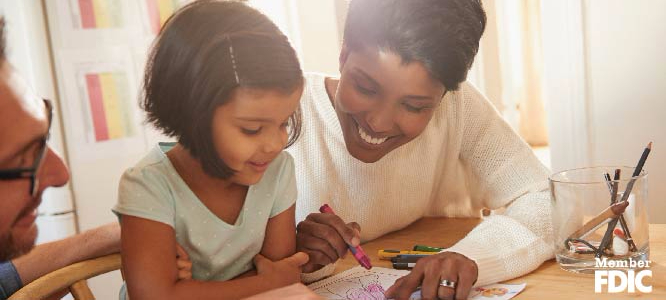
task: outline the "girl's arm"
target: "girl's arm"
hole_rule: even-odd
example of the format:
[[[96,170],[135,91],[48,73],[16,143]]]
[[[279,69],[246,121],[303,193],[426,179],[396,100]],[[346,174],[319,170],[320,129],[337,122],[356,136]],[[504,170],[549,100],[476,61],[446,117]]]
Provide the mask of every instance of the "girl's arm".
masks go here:
[[[176,243],[174,229],[166,224],[124,214],[121,219],[121,243],[122,263],[126,279],[129,294],[133,300],[142,299],[238,299],[272,289],[288,285],[300,281],[300,271],[299,266],[305,262],[306,258],[302,254],[287,258],[277,262],[272,262],[258,255],[255,259],[255,264],[258,270],[258,275],[226,281],[214,281],[178,280],[178,271],[176,261]]]
[[[273,261],[276,261],[291,256],[296,252],[295,237],[295,204],[283,212],[269,219],[266,230],[265,238],[262,247],[261,254],[265,257]],[[257,274],[256,269],[252,269],[237,276],[236,279],[252,276]]]
[[[295,209],[295,204],[284,211],[273,217],[268,220],[264,242],[262,247],[261,254],[267,258],[275,261],[283,259],[292,255],[296,252],[296,244]]]

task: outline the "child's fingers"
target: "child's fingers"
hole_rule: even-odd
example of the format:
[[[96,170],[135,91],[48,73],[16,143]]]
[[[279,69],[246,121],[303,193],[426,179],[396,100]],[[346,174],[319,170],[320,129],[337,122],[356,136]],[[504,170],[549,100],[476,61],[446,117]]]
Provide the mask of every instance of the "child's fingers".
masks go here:
[[[189,260],[189,256],[185,250],[184,250],[180,244],[176,243],[176,249],[177,257],[185,260]]]
[[[177,259],[177,268],[180,270],[191,270],[192,266],[192,262],[188,260],[182,259],[178,258],[180,259]]]
[[[293,255],[289,257],[284,259],[287,262],[294,266],[300,267],[301,266],[307,263],[309,259],[309,257],[306,253],[302,252],[298,252]]]
[[[192,279],[192,275],[191,271],[187,270],[179,270],[178,273],[178,280],[187,280]]]
[[[260,254],[258,254],[254,256],[253,260],[254,264],[257,269],[258,270],[262,269],[264,265],[265,265],[272,262],[266,258],[262,255]]]

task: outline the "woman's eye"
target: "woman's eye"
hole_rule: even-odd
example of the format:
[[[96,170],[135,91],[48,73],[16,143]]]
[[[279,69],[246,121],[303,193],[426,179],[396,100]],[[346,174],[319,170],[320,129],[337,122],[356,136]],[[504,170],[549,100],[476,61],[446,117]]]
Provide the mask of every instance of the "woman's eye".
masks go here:
[[[373,95],[377,93],[375,91],[364,87],[360,85],[356,84],[356,89],[361,93],[367,95]]]
[[[242,128],[241,129],[242,132],[247,135],[254,135],[258,134],[261,130],[261,127],[260,127],[256,129]]]
[[[405,103],[403,104],[407,111],[415,113],[419,113],[428,108],[429,107],[419,107],[415,106]]]

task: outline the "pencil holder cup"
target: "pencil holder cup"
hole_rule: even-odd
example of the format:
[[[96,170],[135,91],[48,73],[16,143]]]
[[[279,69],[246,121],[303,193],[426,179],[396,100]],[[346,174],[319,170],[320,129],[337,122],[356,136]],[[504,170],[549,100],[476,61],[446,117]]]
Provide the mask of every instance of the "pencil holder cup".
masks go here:
[[[636,269],[642,266],[638,261],[647,261],[649,256],[649,244],[647,210],[646,203],[648,196],[648,176],[645,170],[638,176],[631,178],[634,168],[609,166],[607,167],[591,167],[568,170],[556,173],[549,177],[551,197],[555,255],[558,263],[565,270],[580,273],[592,273],[596,270],[607,269],[610,261],[613,266],[620,266],[614,269]],[[613,185],[617,186],[616,203],[623,198],[625,191],[633,179],[633,186],[627,199],[628,206],[617,204],[611,209],[611,204]],[[621,179],[608,181],[603,174],[608,173],[612,177],[616,170],[620,169]],[[625,210],[620,216],[616,215],[621,209]]]

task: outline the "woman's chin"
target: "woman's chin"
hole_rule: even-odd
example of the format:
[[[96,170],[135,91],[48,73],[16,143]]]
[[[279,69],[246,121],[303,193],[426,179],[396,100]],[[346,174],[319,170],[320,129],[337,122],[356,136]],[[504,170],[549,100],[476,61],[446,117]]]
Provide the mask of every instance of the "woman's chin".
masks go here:
[[[346,145],[347,151],[348,149],[349,154],[358,160],[367,163],[374,163],[378,161],[382,158],[387,154],[382,151],[364,149],[363,147],[354,141],[347,141],[345,138]]]

